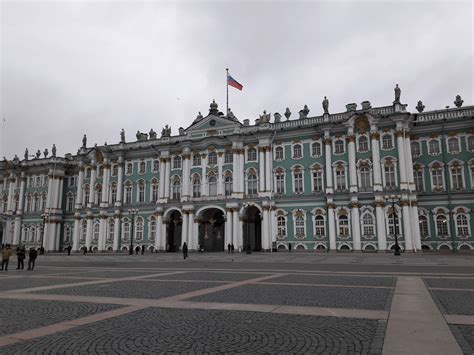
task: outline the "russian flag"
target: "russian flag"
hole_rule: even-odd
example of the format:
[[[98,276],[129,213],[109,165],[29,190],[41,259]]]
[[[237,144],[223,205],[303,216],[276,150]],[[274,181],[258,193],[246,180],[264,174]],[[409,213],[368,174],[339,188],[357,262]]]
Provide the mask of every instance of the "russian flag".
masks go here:
[[[243,88],[243,86],[228,74],[227,77],[228,85],[229,85],[239,90],[242,90]]]

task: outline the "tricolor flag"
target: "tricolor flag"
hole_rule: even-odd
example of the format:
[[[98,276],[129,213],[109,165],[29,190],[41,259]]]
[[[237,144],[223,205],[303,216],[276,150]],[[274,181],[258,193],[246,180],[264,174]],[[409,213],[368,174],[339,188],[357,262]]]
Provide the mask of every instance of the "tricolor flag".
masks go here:
[[[242,90],[243,88],[243,86],[228,74],[227,76],[227,80],[228,84],[229,85],[239,90]]]

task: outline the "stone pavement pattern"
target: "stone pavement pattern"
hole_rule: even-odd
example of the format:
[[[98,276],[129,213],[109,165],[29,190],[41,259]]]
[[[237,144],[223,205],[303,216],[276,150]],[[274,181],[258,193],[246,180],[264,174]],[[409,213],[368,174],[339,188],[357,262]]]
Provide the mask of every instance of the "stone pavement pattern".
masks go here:
[[[472,256],[406,255],[396,258],[390,255],[327,255],[288,253],[235,255],[217,254],[192,255],[184,262],[178,254],[150,254],[143,256],[105,255],[70,256],[54,255],[41,256],[34,272],[10,271],[0,274],[0,353],[133,353],[273,353],[362,354],[433,353],[433,348],[451,354],[474,354],[474,269]],[[400,334],[409,341],[400,344]],[[424,310],[414,320],[417,310]]]

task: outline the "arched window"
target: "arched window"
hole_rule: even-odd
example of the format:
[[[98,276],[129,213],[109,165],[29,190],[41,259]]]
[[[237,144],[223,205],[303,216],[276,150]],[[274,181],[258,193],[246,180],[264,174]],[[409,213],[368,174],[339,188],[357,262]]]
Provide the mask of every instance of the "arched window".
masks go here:
[[[394,162],[388,162],[384,164],[385,183],[385,187],[390,188],[394,188],[396,187],[395,174],[395,167],[393,163]]]
[[[462,190],[464,186],[463,181],[463,170],[461,165],[457,164],[453,164],[450,168],[452,188],[456,190]]]
[[[314,168],[313,169],[312,173],[313,181],[313,192],[322,192],[324,187],[323,184],[323,170],[318,166]]]
[[[252,168],[252,170],[250,170],[247,176],[247,194],[250,195],[256,195],[258,190],[257,189],[257,177],[255,172]]]
[[[216,176],[212,174],[213,175],[209,175],[208,180],[209,196],[216,196],[217,194],[217,178]]]
[[[283,169],[279,168],[280,169],[277,169],[275,173],[276,189],[276,193],[279,194],[284,194],[285,192],[285,172]]]
[[[139,164],[139,174],[144,174],[146,171],[146,163],[145,161],[141,161]]]
[[[275,160],[283,160],[284,158],[284,152],[283,147],[279,146],[275,148]]]
[[[111,185],[111,203],[113,203],[114,204],[117,200],[117,185],[114,181]]]
[[[30,230],[30,242],[34,242],[36,234],[36,229],[33,225]]]
[[[365,165],[362,165],[359,170],[360,174],[360,187],[361,189],[366,191],[367,190],[371,187],[371,174],[369,166]]]
[[[199,175],[198,174],[194,174],[192,182],[193,184],[193,197],[197,198],[200,197],[201,197],[201,180]]]
[[[84,190],[84,203],[85,205],[89,204],[90,196],[90,190],[89,185],[85,185]]]
[[[109,223],[108,236],[107,240],[110,242],[112,242],[114,240],[115,228],[115,224],[114,220],[110,220]]]
[[[137,202],[140,203],[144,203],[145,201],[145,182],[142,180],[140,180],[137,185]]]
[[[384,134],[382,137],[382,148],[385,149],[392,149],[393,147],[393,143],[392,136],[389,134]]]
[[[210,151],[208,155],[208,165],[217,165],[217,153],[214,151]]]
[[[149,240],[151,241],[155,241],[156,237],[157,222],[155,217],[153,215],[150,220],[150,233]]]
[[[474,136],[469,136],[467,139],[467,146],[469,151],[472,152],[474,151]]]
[[[344,143],[342,139],[337,139],[334,144],[335,150],[335,154],[343,154],[344,152]]]
[[[43,192],[42,196],[42,200],[41,204],[42,206],[41,210],[44,211],[45,211],[46,207],[47,197],[47,193],[45,192]]]
[[[155,159],[157,160],[153,160],[153,172],[158,172],[159,170],[159,160]]]
[[[198,153],[193,155],[193,166],[201,166],[201,155]]]
[[[144,222],[142,217],[138,217],[136,220],[136,227],[135,234],[135,238],[137,241],[141,241],[143,238],[143,232]]]
[[[277,217],[277,237],[278,239],[282,239],[286,238],[286,220],[285,216],[281,215]]]
[[[74,196],[72,192],[68,192],[67,197],[67,206],[66,208],[68,212],[70,212],[74,210]]]
[[[93,241],[96,242],[99,240],[100,226],[100,224],[97,220],[95,223],[94,221],[93,234]]]
[[[132,175],[133,173],[133,163],[127,163],[126,166],[126,175]]]
[[[302,194],[304,192],[303,179],[303,171],[300,167],[296,167],[293,172],[293,179],[294,193],[298,194]]]
[[[224,154],[224,164],[229,164],[233,163],[233,154],[231,150],[226,150]]]
[[[365,136],[360,136],[358,140],[358,151],[361,152],[366,152],[369,150],[368,141],[367,137]]]
[[[346,182],[345,167],[342,165],[338,166],[337,166],[335,171],[336,173],[336,191],[343,191],[347,189],[346,184]]]
[[[321,215],[316,215],[314,221],[314,234],[317,239],[320,239],[325,236],[325,224],[324,217]]]
[[[428,225],[428,221],[426,216],[420,215],[419,218],[419,225],[420,235],[421,239],[426,239],[429,235]]]
[[[347,215],[341,215],[338,217],[339,227],[339,235],[345,237],[349,236],[349,221]]]
[[[317,157],[321,156],[321,144],[318,142],[314,142],[312,145],[312,155],[313,157]]]
[[[411,150],[412,156],[416,158],[420,156],[421,155],[421,151],[419,142],[415,141],[413,141],[409,144],[411,145]]]
[[[83,220],[81,227],[81,229],[80,242],[83,243],[86,241],[87,233],[87,221],[85,220]]]
[[[86,178],[89,179],[91,178],[91,168],[87,168],[86,171]],[[37,183],[38,184],[39,180],[36,181]],[[38,186],[40,185],[36,185]]]
[[[65,227],[64,234],[64,244],[67,244],[71,242],[72,238],[72,228],[71,226],[67,224]]]
[[[118,164],[117,166],[116,164],[112,166],[112,176],[114,176],[114,177],[118,175]]]
[[[102,195],[102,186],[101,184],[97,184],[94,192],[95,194],[94,199],[94,203],[96,203],[96,200],[99,205],[101,203]]]
[[[449,235],[448,230],[448,223],[447,219],[445,215],[444,215],[441,214],[436,216],[436,224],[438,237],[444,239]]]
[[[158,181],[159,180],[153,179],[151,184],[151,201],[154,202],[158,201],[159,193],[159,185]]]
[[[367,238],[371,238],[375,235],[374,220],[373,216],[371,213],[367,212],[363,214],[362,219],[362,235]]]
[[[457,235],[465,238],[466,237],[469,235],[468,220],[465,214],[459,214],[456,216],[457,234]]]
[[[40,209],[39,204],[40,200],[39,200],[40,198],[37,193],[36,195],[35,193],[34,198],[34,211],[39,211]]]
[[[33,203],[32,195],[28,193],[27,200],[26,212],[32,212],[32,201]],[[3,208],[2,210],[4,213],[7,207],[7,200],[6,196],[3,200]]]
[[[293,159],[298,159],[302,158],[302,148],[301,144],[295,144],[293,147]]]
[[[181,169],[181,166],[182,160],[180,156],[175,156],[173,160],[173,169]]]
[[[128,220],[129,219],[124,219],[123,226],[123,233],[122,238],[124,241],[128,241],[130,238],[130,224]]]
[[[181,179],[177,176],[175,176],[172,183],[172,199],[177,200],[179,200],[181,196]]]
[[[98,169],[97,177],[102,177],[104,174],[104,167],[101,165]]]
[[[422,166],[416,165],[414,167],[414,177],[415,187],[416,191],[420,192],[424,191],[424,170]]]
[[[295,218],[295,237],[300,238],[304,238],[305,236],[305,224],[304,217],[301,215],[296,215]]]
[[[225,195],[227,196],[231,196],[233,192],[233,178],[231,174],[229,173],[230,174],[226,174],[224,182],[225,188]]]
[[[396,233],[397,237],[400,233],[399,228],[400,227],[399,224],[398,214],[395,212],[391,211],[388,216],[388,220],[389,234],[390,235],[393,237],[394,237]]]
[[[454,137],[452,137],[448,139],[448,152],[452,154],[454,153],[458,153],[460,150],[459,142],[458,138]]]
[[[251,162],[252,161],[257,161],[257,150],[254,148],[249,148],[247,152],[247,161]]]
[[[434,155],[439,155],[440,153],[440,148],[439,141],[435,139],[428,141],[428,150],[429,154]]]
[[[433,165],[431,169],[432,181],[432,188],[439,191],[444,189],[443,184],[443,170],[441,166],[439,165]]]
[[[125,204],[131,204],[132,200],[132,186],[131,182],[127,181],[125,184]]]

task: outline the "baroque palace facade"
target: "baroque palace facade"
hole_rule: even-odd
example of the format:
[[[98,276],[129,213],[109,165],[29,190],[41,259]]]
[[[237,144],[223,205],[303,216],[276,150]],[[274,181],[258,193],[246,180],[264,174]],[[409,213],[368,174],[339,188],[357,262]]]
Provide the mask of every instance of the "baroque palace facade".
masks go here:
[[[462,99],[457,96],[454,107],[426,113],[420,100],[417,107],[418,113],[410,113],[400,101],[400,91],[397,85],[393,105],[373,108],[367,100],[358,108],[356,104],[348,104],[346,112],[331,114],[328,110],[328,100],[324,99],[322,116],[310,116],[306,105],[294,120],[288,108],[284,115],[263,113],[252,125],[248,120],[239,121],[230,111],[224,116],[213,101],[206,117],[199,115],[187,129],[180,128],[177,136],[166,125],[159,138],[152,129],[149,134],[137,132],[136,141],[126,142],[123,130],[119,144],[87,147],[86,136],[77,154],[56,157],[54,146],[52,157],[39,151],[32,160],[25,151],[25,158],[0,162],[0,235],[2,243],[21,244],[31,247],[43,246],[48,251],[59,251],[70,245],[76,251],[85,247],[95,250],[120,251],[138,245],[148,250],[177,251],[185,241],[191,250],[224,251],[229,243],[241,250],[283,250],[291,246],[297,250],[322,250],[386,251],[394,248],[396,236],[402,251],[474,249],[472,211],[474,207],[474,106],[462,107]]]

